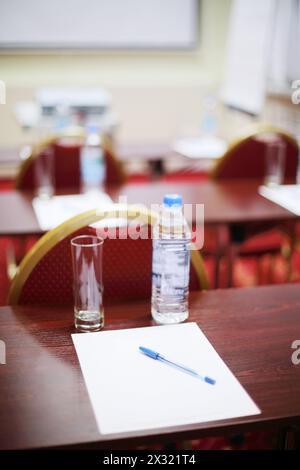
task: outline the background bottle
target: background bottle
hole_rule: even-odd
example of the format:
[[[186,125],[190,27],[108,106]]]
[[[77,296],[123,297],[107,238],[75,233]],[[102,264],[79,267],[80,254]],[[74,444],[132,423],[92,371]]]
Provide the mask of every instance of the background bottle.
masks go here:
[[[209,94],[204,97],[203,102],[203,114],[201,124],[201,134],[208,136],[215,136],[217,133],[217,101],[213,94]]]
[[[151,306],[152,316],[156,322],[165,324],[183,322],[188,316],[188,297],[189,281],[190,259],[190,232],[187,224],[183,216],[182,197],[179,195],[165,195],[158,222],[153,228],[153,250],[152,273],[152,304]]]
[[[81,153],[80,157],[81,165],[81,177],[84,192],[88,192],[103,189],[105,178],[105,169],[104,154],[101,143],[101,135],[98,128],[90,125],[86,129],[86,138],[84,143],[81,148]]]
[[[55,124],[54,128],[57,133],[63,133],[68,127],[70,122],[71,116],[71,111],[69,105],[66,103],[62,103],[56,107],[56,113],[54,116],[55,120]],[[53,120],[53,115],[52,118]]]

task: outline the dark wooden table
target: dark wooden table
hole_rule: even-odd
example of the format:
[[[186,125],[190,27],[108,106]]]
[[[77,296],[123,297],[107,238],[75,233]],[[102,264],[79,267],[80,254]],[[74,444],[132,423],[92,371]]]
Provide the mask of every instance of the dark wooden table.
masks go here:
[[[0,147],[0,177],[5,178],[11,178],[15,177],[18,168],[21,162],[19,149],[14,147],[12,148],[8,147]]]
[[[297,220],[297,216],[283,208],[269,201],[258,194],[258,182],[254,180],[231,180],[219,182],[208,181],[200,183],[194,182],[185,183],[177,182],[159,182],[126,184],[117,188],[106,188],[114,201],[118,202],[120,196],[126,196],[129,203],[143,203],[148,206],[161,203],[165,193],[182,193],[184,203],[193,204],[204,204],[205,216],[205,225],[214,225],[226,224],[231,225],[263,222],[265,228],[267,223],[271,225],[281,222]],[[39,226],[32,207],[32,194],[18,191],[0,192],[0,235],[21,235],[42,232]]]
[[[137,162],[149,165],[154,173],[162,173],[164,162],[174,158],[175,153],[172,149],[170,145],[163,143],[149,143],[133,144],[121,144],[117,145],[116,151],[118,158],[125,163],[132,162]],[[5,177],[15,177],[21,164],[20,149],[19,147],[6,148],[0,147],[0,176]],[[176,154],[178,161],[182,164],[191,164],[194,162],[185,157]]]
[[[0,365],[0,449],[10,449],[52,447],[68,447],[127,448],[131,445],[168,441],[266,428],[278,429],[285,426],[300,423],[300,365],[293,365],[291,358],[293,341],[300,339],[300,285],[281,285],[255,288],[221,290],[192,294],[190,300],[190,320],[197,322],[210,341],[262,411],[260,415],[227,420],[112,435],[101,435],[97,428],[79,364],[70,336],[73,331],[73,317],[72,308],[54,309],[31,307],[0,307],[0,339],[6,343],[6,365]],[[116,305],[105,308],[106,329],[118,329],[151,325],[149,301],[138,301],[125,305]]]

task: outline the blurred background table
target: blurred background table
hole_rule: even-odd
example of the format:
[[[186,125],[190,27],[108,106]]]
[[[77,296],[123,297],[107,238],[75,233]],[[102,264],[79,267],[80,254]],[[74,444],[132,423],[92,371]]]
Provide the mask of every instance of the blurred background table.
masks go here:
[[[189,169],[194,169],[206,171],[210,168],[214,160],[209,157],[198,159],[192,159],[175,152],[171,145],[166,143],[149,143],[118,144],[116,147],[116,154],[119,160],[123,163],[128,174],[136,173],[148,175],[156,177],[164,174],[184,168]],[[13,180],[17,174],[21,163],[20,150],[18,147],[0,147],[0,178]]]
[[[153,204],[160,204],[165,193],[172,193],[176,192],[182,194],[183,200],[186,204],[204,204],[205,211],[204,218],[205,225],[232,224],[248,224],[260,222],[274,224],[281,222],[297,220],[296,215],[264,198],[258,194],[259,181],[251,180],[243,180],[214,181],[207,181],[200,183],[192,182],[188,183],[164,182],[157,182],[125,184],[117,187],[109,187],[105,189],[114,202],[118,202],[120,196],[126,197],[128,203],[141,203],[149,207]],[[42,233],[37,221],[32,205],[33,193],[12,190],[0,192],[0,210],[1,216],[0,235],[21,235]]]

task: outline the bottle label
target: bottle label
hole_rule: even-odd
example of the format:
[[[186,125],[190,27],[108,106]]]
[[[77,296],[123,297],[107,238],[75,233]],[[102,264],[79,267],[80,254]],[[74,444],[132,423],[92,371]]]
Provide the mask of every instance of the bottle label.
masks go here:
[[[167,296],[181,296],[188,287],[189,281],[190,257],[190,253],[189,249],[176,249],[176,247],[164,247],[155,241],[154,240],[153,261],[153,266],[152,281],[154,286],[160,289],[160,294]]]

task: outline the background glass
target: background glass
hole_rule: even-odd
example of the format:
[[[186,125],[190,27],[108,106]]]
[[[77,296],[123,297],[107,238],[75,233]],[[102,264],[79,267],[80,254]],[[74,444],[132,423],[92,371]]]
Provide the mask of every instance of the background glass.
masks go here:
[[[272,142],[268,142],[266,146],[266,151],[265,155],[266,161],[265,160],[266,165],[265,184],[268,185],[278,185],[283,184],[284,180],[285,168],[286,150],[286,146],[285,142],[278,140]]]
[[[75,326],[77,330],[87,332],[98,331],[104,326],[103,295],[102,266],[102,253],[103,239],[95,236],[82,235],[71,239],[71,245],[73,268],[74,313],[75,317]]]
[[[50,146],[41,151],[39,155],[37,156],[34,165],[36,194],[37,192],[38,197],[45,198],[49,198],[53,196],[54,192],[55,183],[54,178],[54,153],[53,148]]]

